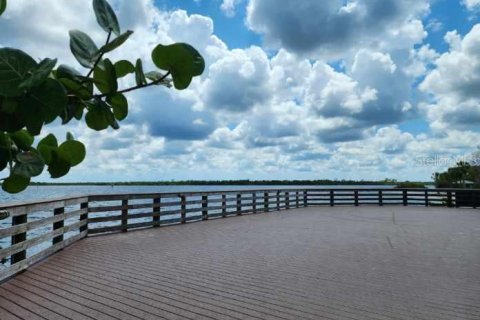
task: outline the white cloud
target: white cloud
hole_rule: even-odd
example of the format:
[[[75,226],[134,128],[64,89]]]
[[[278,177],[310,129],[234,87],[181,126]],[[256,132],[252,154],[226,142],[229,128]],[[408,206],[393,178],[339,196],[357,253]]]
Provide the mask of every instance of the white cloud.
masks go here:
[[[312,55],[341,56],[353,48],[360,46],[383,49],[384,43],[388,41],[389,46],[403,46],[407,43],[417,43],[425,37],[422,23],[418,20],[429,11],[429,5],[427,1],[409,0],[400,1],[392,0],[382,0],[362,1],[354,0],[348,1],[284,0],[280,6],[276,0],[250,0],[247,9],[247,19],[249,27],[253,30],[264,35],[268,44],[277,47],[283,47],[293,52]]]
[[[431,94],[434,100],[431,104],[426,103],[421,105],[431,123],[432,128],[439,130],[443,130],[448,128],[477,129],[480,122],[480,98],[479,94],[480,88],[480,24],[476,24],[462,40],[456,32],[449,32],[445,38],[450,44],[450,50],[439,57],[435,60],[436,68],[430,72],[420,86],[420,89]]]
[[[462,3],[468,8],[466,9],[472,10],[476,10],[480,8],[480,0],[463,0]]]
[[[235,11],[236,7],[244,0],[223,0],[223,1],[220,8],[224,12],[227,17],[231,17],[235,16]]]

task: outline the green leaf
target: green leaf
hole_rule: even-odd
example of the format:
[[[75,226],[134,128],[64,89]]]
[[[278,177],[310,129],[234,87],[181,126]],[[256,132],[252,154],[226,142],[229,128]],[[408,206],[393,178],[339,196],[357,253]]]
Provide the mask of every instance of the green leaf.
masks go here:
[[[2,15],[6,8],[7,4],[7,0],[0,0],[0,16]]]
[[[115,93],[118,89],[118,84],[115,69],[113,65],[109,59],[105,59],[95,67],[94,74],[94,78],[96,87],[104,94],[108,94]]]
[[[52,59],[46,58],[40,62],[37,68],[33,72],[31,76],[20,84],[19,87],[21,89],[28,89],[35,86],[39,85],[47,79],[51,73],[57,62],[57,59]]]
[[[63,78],[72,79],[76,80],[77,78],[82,76],[78,71],[71,67],[63,64],[59,66],[56,71],[56,77],[59,78]]]
[[[190,84],[193,77],[201,75],[205,68],[205,63],[203,58],[196,49],[189,45],[184,43],[178,43],[167,46],[159,45],[152,51],[152,59],[155,65],[160,69],[169,71],[172,75],[175,88],[179,90],[186,89]]]
[[[116,38],[107,44],[103,46],[100,48],[100,52],[105,53],[111,52],[112,51],[121,46],[133,33],[134,32],[129,30],[127,31]]]
[[[68,159],[72,167],[77,165],[81,163],[85,158],[86,154],[86,150],[84,145],[81,142],[73,140],[67,140],[67,141],[61,144],[59,148],[59,153],[64,159]]]
[[[9,114],[12,114],[16,112],[18,108],[19,104],[19,102],[18,98],[11,98],[5,97],[3,100],[1,105],[0,106],[1,109],[5,112]]]
[[[131,73],[134,73],[135,71],[135,66],[130,62],[126,60],[120,60],[114,64],[114,66],[116,73],[117,78],[121,78]]]
[[[145,75],[144,76],[143,65],[141,59],[137,59],[135,68],[136,82],[137,85],[143,85],[147,84],[147,81]]]
[[[96,45],[92,39],[85,33],[81,31],[77,30],[72,30],[69,32],[70,36],[70,47],[71,51],[77,60],[83,67],[88,68],[92,68],[98,57],[98,49]]]
[[[118,21],[116,16],[113,10],[106,0],[93,0],[93,5],[97,21],[100,26],[107,32],[111,31],[118,36],[120,33],[120,29]]]
[[[34,137],[26,130],[21,130],[9,135],[19,149],[24,150],[29,150],[32,145],[34,141]]]
[[[40,175],[43,171],[45,163],[42,157],[39,153],[32,151],[29,151],[20,153],[16,156],[18,162],[14,165],[13,174],[21,176],[28,178],[34,177]]]
[[[11,133],[15,132],[25,127],[24,121],[19,113],[16,113],[10,114],[0,111],[0,131],[5,131]]]
[[[9,48],[0,48],[0,96],[5,96],[9,97],[18,96],[22,94],[24,90],[18,87],[21,83],[30,77],[30,71],[36,68],[37,64],[33,58],[21,50]]]
[[[2,189],[7,192],[12,194],[21,192],[27,188],[30,182],[30,178],[28,178],[21,176],[12,174],[11,176],[4,180],[4,181],[2,185]]]
[[[87,126],[94,130],[99,131],[106,129],[114,119],[114,117],[109,108],[103,101],[99,100],[95,100],[95,102],[90,104],[89,110],[86,115],[85,119]]]
[[[52,152],[52,159],[48,167],[48,170],[51,176],[51,178],[58,178],[64,176],[69,172],[71,167],[70,160],[63,154],[57,151],[53,151],[55,152]]]
[[[33,135],[39,135],[43,123],[48,124],[57,118],[65,109],[68,99],[66,90],[59,81],[49,78],[41,85],[33,88],[32,88],[29,94],[21,100],[20,109],[22,115],[22,119],[24,120],[28,130]]]
[[[123,120],[127,117],[128,113],[128,102],[125,96],[122,94],[117,93],[117,94],[107,97],[107,101],[111,107],[112,106],[114,116],[118,121],[122,121]]]
[[[52,160],[54,151],[55,153],[58,147],[58,143],[56,138],[53,134],[49,134],[38,143],[37,148],[37,149],[42,156],[45,161],[46,164],[50,164]]]
[[[0,171],[2,171],[7,167],[9,160],[9,155],[8,150],[4,149],[5,148],[0,148]]]
[[[68,92],[72,93],[78,97],[79,98],[85,100],[90,100],[93,96],[93,86],[89,86],[88,84],[83,83],[83,84],[79,81],[74,80],[65,78],[58,79],[65,87],[68,91]]]

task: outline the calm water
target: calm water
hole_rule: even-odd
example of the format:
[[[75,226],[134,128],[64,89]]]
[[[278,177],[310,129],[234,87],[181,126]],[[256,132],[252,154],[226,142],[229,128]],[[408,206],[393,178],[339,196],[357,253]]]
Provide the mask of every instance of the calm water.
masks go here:
[[[130,193],[144,193],[167,192],[205,191],[228,190],[251,190],[274,189],[282,189],[307,188],[311,189],[316,188],[385,188],[387,189],[393,187],[381,185],[377,186],[367,186],[363,185],[351,186],[322,186],[318,187],[310,186],[257,186],[253,185],[241,186],[236,185],[202,186],[197,186],[171,185],[169,186],[30,186],[22,193],[11,195],[0,190],[0,203],[4,204],[12,202],[42,200],[59,197],[83,194],[107,194]]]

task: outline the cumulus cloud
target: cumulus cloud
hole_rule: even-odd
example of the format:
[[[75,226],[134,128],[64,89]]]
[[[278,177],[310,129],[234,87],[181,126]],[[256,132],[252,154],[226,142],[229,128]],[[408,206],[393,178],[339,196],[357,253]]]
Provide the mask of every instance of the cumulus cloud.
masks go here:
[[[267,42],[278,47],[283,47],[295,52],[304,53],[320,52],[324,53],[341,52],[349,49],[353,46],[364,45],[374,45],[385,40],[386,37],[397,36],[396,42],[403,42],[405,38],[415,41],[423,39],[424,35],[423,29],[417,28],[422,24],[417,18],[423,16],[429,9],[428,1],[408,0],[403,1],[389,0],[376,0],[360,1],[356,0],[344,1],[324,1],[308,0],[302,1],[286,0],[280,5],[274,0],[250,0],[247,10],[248,12],[247,19],[250,29],[265,35]]]
[[[258,47],[253,47],[245,50],[238,49],[226,52],[224,56],[212,64],[208,70],[209,76],[203,86],[203,97],[205,107],[216,110],[221,110],[233,112],[244,112],[252,108],[257,104],[265,103],[269,99],[271,95],[270,89],[268,85],[270,69],[268,57],[264,51]]]
[[[480,122],[480,39],[480,24],[477,24],[467,33],[463,39],[455,32],[448,32],[446,38],[450,45],[450,50],[438,57],[435,61],[436,68],[431,71],[420,85],[420,89],[432,95],[433,103],[426,103],[422,105],[431,123],[432,128],[442,130],[448,128],[473,129],[477,129]]]

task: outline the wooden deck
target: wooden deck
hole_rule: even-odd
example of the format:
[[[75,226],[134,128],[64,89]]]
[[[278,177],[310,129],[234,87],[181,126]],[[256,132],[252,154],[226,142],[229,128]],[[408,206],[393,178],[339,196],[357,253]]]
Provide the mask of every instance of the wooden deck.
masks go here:
[[[176,226],[85,238],[31,268],[0,286],[0,320],[21,319],[240,319],[445,319],[480,319],[480,213],[473,209],[423,208],[414,207],[317,207],[234,217]]]

